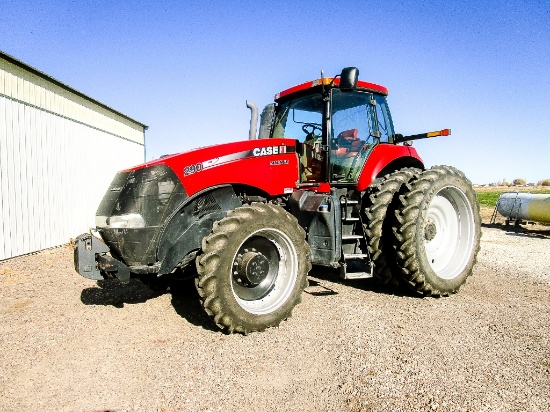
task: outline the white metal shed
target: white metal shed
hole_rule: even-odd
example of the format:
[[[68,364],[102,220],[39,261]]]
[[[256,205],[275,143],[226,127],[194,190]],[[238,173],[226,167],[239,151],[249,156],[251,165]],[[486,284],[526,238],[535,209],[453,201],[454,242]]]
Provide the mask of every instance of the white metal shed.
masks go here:
[[[68,243],[70,239],[94,226],[95,212],[106,189],[117,171],[144,162],[145,158],[145,125],[91,98],[11,56],[0,51],[0,260]]]

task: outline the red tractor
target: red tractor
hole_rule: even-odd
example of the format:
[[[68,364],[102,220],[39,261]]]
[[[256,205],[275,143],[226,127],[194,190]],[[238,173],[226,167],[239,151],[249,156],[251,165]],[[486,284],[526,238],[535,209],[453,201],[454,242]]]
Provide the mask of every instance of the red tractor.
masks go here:
[[[290,315],[308,282],[307,276],[313,264],[338,269],[343,279],[376,277],[385,284],[405,285],[423,296],[440,296],[455,293],[471,273],[479,250],[480,230],[479,207],[471,184],[460,171],[448,166],[437,166],[427,170],[410,141],[417,139],[450,134],[449,130],[409,136],[396,135],[386,99],[387,88],[358,80],[358,68],[344,68],[339,76],[311,81],[280,92],[262,114],[258,139],[252,126],[250,140],[206,147],[162,158],[119,172],[114,178],[96,213],[96,229],[100,237],[84,234],[77,237],[75,252],[75,269],[83,276],[92,279],[116,278],[127,283],[133,275],[154,284],[196,264],[195,283],[204,308],[219,327],[228,331],[246,333],[276,326]]]

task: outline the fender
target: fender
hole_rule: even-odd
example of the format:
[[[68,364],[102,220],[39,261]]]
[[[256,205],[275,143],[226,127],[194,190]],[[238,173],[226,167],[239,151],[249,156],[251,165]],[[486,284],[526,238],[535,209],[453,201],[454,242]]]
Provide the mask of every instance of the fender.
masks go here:
[[[417,167],[423,169],[424,167],[423,162],[415,149],[409,146],[404,146],[384,143],[376,146],[372,151],[357,182],[357,191],[364,191],[380,173],[386,169],[391,164],[400,164],[397,168],[409,166]]]
[[[161,263],[158,275],[170,273],[184,258],[192,252],[201,249],[201,240],[211,232],[214,222],[226,216],[228,211],[243,205],[231,185],[223,185],[201,191],[186,199],[167,220],[160,234],[157,249],[157,258]]]

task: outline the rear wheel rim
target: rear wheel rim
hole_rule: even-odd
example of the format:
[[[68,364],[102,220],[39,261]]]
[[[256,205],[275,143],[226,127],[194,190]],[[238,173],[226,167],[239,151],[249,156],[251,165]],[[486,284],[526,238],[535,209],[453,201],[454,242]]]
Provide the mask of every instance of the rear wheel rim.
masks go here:
[[[289,237],[283,232],[273,228],[266,228],[256,231],[249,235],[239,246],[232,260],[231,277],[231,285],[234,297],[239,305],[248,312],[259,315],[266,314],[274,311],[284,304],[292,292],[297,277],[298,265],[298,256]]]
[[[431,201],[426,213],[423,227],[425,253],[430,266],[437,276],[443,279],[449,280],[460,276],[468,264],[475,250],[475,226],[473,209],[465,193],[455,186],[446,186],[437,192]]]

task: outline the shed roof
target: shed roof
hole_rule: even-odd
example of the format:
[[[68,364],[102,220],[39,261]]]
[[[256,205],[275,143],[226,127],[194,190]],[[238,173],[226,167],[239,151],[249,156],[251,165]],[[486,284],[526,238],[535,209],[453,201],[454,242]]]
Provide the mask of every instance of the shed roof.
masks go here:
[[[142,127],[146,130],[148,126],[96,100],[60,81],[33,67],[0,50],[0,58],[25,70],[63,89],[111,112]]]

